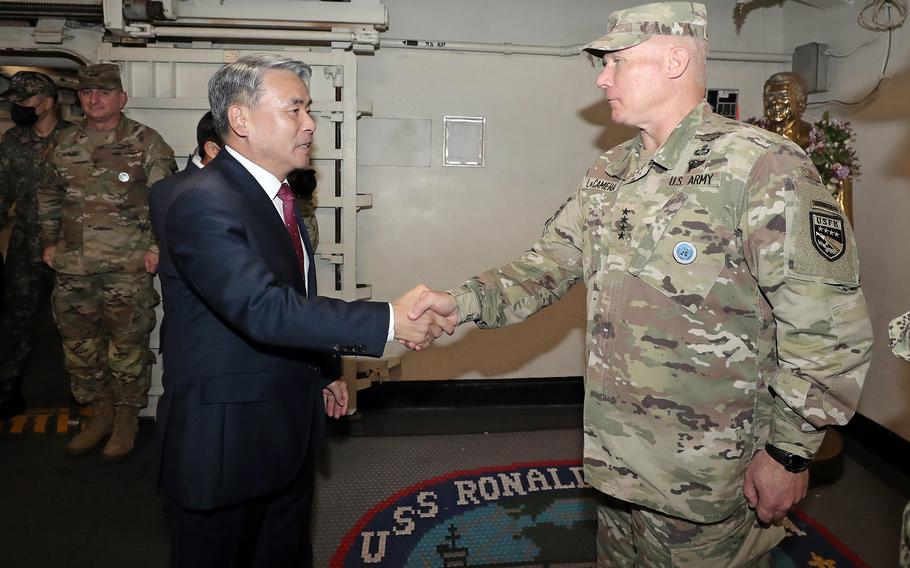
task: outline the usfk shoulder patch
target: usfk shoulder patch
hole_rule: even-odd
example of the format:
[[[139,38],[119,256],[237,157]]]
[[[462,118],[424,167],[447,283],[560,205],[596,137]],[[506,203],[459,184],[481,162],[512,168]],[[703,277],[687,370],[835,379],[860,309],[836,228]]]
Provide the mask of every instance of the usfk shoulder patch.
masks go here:
[[[827,260],[832,262],[840,258],[846,250],[846,236],[843,216],[837,213],[829,212],[810,211],[810,240],[817,251]]]

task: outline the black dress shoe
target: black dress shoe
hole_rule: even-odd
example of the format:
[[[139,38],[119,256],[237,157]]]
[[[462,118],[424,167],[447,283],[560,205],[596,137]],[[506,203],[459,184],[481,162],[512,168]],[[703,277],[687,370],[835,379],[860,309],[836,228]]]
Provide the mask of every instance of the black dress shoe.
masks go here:
[[[11,393],[8,398],[0,402],[0,421],[25,412],[26,406],[24,400],[21,394],[17,392]]]

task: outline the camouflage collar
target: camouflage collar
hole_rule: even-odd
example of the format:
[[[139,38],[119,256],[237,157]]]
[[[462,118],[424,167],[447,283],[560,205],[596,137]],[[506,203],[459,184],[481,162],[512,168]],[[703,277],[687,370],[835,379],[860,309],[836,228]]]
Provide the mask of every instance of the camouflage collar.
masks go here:
[[[114,140],[121,140],[127,136],[132,129],[132,128],[136,123],[130,119],[123,113],[121,111],[121,117],[114,129],[105,132],[114,132]],[[86,127],[86,119],[83,119],[78,125],[80,130],[80,134],[83,138],[88,136],[88,130]]]
[[[16,128],[20,128],[25,134],[25,136],[34,141],[41,140],[49,140],[54,139],[59,132],[74,125],[75,124],[62,118],[58,118],[57,122],[53,129],[44,136],[39,136],[32,127],[13,127]]]
[[[665,170],[671,170],[676,166],[687,146],[693,138],[698,128],[712,113],[710,105],[704,100],[679,122],[663,145],[656,151],[651,160]],[[625,179],[639,169],[640,165],[637,159],[644,145],[640,133],[629,142],[628,149],[623,158],[613,163],[608,164],[605,170],[611,176]]]
[[[663,145],[657,151],[652,160],[667,171],[675,168],[686,148],[692,140],[699,126],[713,113],[709,104],[703,100],[679,122]]]

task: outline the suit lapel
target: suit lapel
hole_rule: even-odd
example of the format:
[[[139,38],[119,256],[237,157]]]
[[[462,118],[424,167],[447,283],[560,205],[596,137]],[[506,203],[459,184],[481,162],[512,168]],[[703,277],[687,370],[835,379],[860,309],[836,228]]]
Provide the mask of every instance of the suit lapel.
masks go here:
[[[235,159],[226,151],[222,151],[208,167],[214,166],[219,161],[228,177],[234,179],[233,188],[240,193],[248,205],[250,216],[258,220],[260,225],[265,228],[268,233],[269,238],[277,243],[276,256],[283,263],[289,263],[293,265],[293,269],[288,270],[294,277],[294,287],[299,291],[303,291],[304,285],[297,262],[297,256],[288,233],[277,210],[255,178]],[[306,253],[310,255],[310,248],[305,236]],[[311,268],[308,272],[313,275],[311,260]]]
[[[305,251],[309,261],[307,273],[307,296],[312,297],[316,296],[316,276],[314,251],[305,226],[300,217],[299,211],[295,206],[295,218],[297,223],[298,229],[304,243]]]

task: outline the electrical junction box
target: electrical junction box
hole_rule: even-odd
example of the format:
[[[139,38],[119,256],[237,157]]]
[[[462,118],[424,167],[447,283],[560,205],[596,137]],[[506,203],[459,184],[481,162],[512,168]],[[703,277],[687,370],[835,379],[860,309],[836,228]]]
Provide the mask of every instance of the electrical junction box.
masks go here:
[[[814,42],[798,46],[794,51],[792,59],[792,70],[806,78],[809,94],[828,91],[828,65],[829,61],[828,44]]]

